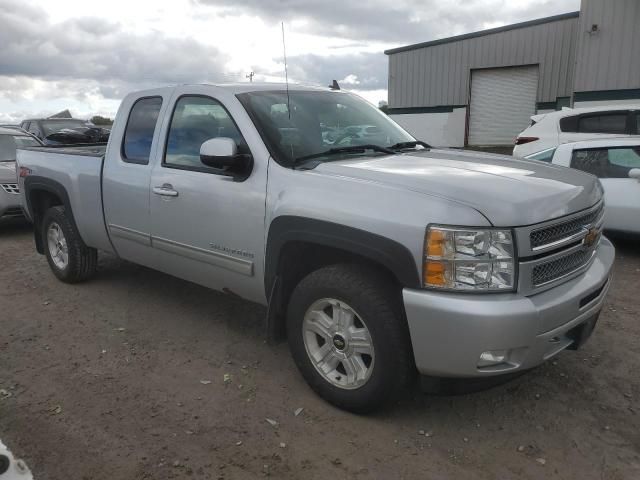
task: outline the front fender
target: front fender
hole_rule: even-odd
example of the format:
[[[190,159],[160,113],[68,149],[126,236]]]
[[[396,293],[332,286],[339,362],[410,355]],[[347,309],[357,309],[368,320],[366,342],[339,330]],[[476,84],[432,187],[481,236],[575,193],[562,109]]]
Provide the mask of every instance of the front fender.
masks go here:
[[[420,288],[420,277],[412,254],[407,247],[393,240],[367,231],[344,225],[310,218],[286,215],[275,218],[269,228],[266,250],[265,263],[265,292],[271,292],[277,273],[281,253],[286,244],[290,242],[304,242],[333,248],[352,253],[381,265],[394,274],[400,284],[408,288]]]

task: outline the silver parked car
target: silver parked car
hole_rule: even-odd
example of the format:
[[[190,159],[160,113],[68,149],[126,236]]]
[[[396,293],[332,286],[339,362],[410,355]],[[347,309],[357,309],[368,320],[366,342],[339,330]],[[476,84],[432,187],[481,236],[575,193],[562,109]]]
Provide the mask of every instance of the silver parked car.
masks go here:
[[[22,216],[23,214],[19,189],[17,179],[15,163],[16,157],[16,148],[20,147],[41,146],[42,144],[39,140],[23,131],[13,128],[0,128],[0,218]]]

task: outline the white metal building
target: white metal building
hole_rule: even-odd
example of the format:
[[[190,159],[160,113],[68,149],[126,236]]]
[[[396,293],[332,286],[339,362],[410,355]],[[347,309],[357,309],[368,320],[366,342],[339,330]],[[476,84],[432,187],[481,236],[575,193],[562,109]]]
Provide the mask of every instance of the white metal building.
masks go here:
[[[630,102],[637,103],[640,98],[640,0],[582,0],[580,11],[392,49],[385,52],[389,57],[389,114],[415,136],[435,145],[462,147],[466,145],[510,145],[516,135],[529,124],[531,115],[568,106],[576,107]]]

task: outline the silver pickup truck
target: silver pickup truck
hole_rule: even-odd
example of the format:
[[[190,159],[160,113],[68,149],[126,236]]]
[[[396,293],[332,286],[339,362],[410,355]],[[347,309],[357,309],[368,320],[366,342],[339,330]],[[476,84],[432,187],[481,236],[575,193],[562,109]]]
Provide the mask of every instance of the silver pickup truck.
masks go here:
[[[351,93],[310,87],[247,83],[227,86],[196,85],[161,88],[127,95],[120,106],[106,150],[33,148],[18,150],[19,178],[28,214],[35,224],[35,244],[59,279],[68,283],[86,280],[96,272],[97,251],[106,251],[127,260],[268,306],[267,323],[271,338],[286,335],[294,359],[305,379],[318,394],[339,407],[363,413],[396,399],[418,373],[429,378],[485,378],[516,373],[536,366],[567,348],[577,348],[591,334],[607,293],[615,250],[602,234],[603,191],[596,177],[566,168],[474,152],[432,148],[412,137],[377,109]]]

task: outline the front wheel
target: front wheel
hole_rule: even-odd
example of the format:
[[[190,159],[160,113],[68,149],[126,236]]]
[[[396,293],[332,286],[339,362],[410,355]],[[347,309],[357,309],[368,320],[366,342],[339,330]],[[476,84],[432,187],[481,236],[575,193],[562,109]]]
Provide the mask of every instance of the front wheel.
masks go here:
[[[399,290],[376,270],[361,265],[332,265],[313,272],[301,281],[292,294],[287,315],[287,336],[294,360],[305,379],[314,391],[329,402],[346,410],[362,413],[377,409],[391,402],[404,392],[414,372],[410,341],[399,298]]]
[[[58,279],[67,283],[75,283],[83,281],[91,277],[95,272],[97,264],[97,251],[85,245],[76,228],[68,216],[63,206],[55,206],[47,210],[43,219],[42,237],[46,257],[51,269]]]

